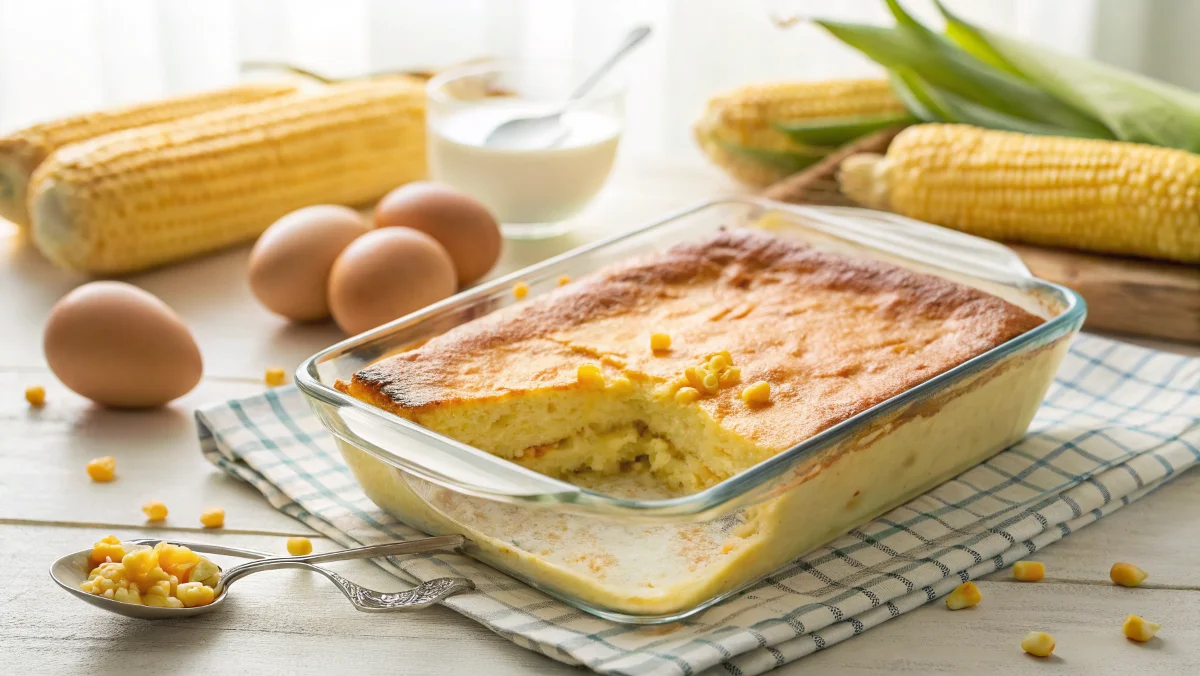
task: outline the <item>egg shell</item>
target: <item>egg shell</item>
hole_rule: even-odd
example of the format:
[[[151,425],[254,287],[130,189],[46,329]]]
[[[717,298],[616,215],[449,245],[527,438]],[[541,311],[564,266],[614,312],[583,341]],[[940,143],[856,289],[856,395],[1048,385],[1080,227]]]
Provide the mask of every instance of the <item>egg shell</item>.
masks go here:
[[[317,205],[296,210],[280,218],[259,237],[250,254],[248,274],[250,288],[261,304],[276,314],[298,322],[317,321],[329,318],[330,312],[327,297],[328,280],[335,260],[351,241],[370,230],[366,221],[356,210],[336,205]]]
[[[61,298],[51,310],[43,335],[44,354],[51,369],[63,384],[77,393],[102,405],[120,408],[148,408],[162,405],[189,392],[200,380],[202,373],[201,354],[189,330],[174,311],[157,297],[139,288],[122,282],[101,281],[82,285]]]
[[[448,252],[456,267],[460,284],[470,284],[486,274],[496,263],[500,255],[502,244],[501,232],[494,217],[481,203],[467,195],[445,185],[431,182],[415,182],[394,189],[381,199],[375,210],[375,227],[408,227],[425,233],[437,240]]]
[[[438,242],[424,233],[406,228],[385,228],[371,231],[352,242],[337,259],[330,276],[329,303],[334,319],[340,328],[348,334],[357,334],[408,314],[455,293],[457,276],[451,257]]]

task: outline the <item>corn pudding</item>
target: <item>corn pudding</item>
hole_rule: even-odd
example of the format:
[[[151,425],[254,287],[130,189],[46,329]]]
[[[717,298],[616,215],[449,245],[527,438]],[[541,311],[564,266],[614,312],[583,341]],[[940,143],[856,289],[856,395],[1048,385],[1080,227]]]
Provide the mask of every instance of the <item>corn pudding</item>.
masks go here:
[[[93,567],[87,580],[79,585],[83,591],[121,602],[149,606],[173,608],[193,607],[210,604],[215,598],[215,589],[220,579],[220,569],[208,559],[183,546],[160,542],[153,547],[124,543],[110,534],[94,544],[89,562]]]
[[[707,489],[813,436],[1042,324],[1041,317],[973,287],[876,260],[844,256],[749,228],[724,231],[579,278],[572,283],[456,327],[413,349],[378,361],[335,386],[352,396],[522,466],[608,495],[646,499],[671,498]],[[767,574],[785,562],[986,458],[1020,438],[1048,385],[1067,342],[1058,340],[895,412],[800,470],[784,489],[752,508],[703,524],[655,525],[618,524],[474,498],[395,473],[353,445],[338,440],[349,465],[371,499],[424,531],[465,533],[480,548],[483,559],[598,606],[639,614],[661,614],[683,610]]]
[[[709,487],[822,430],[1040,324],[1042,320],[994,296],[935,277],[876,262],[849,259],[768,235],[741,230],[728,232],[580,280],[525,306],[516,306],[452,330],[422,346],[362,370],[340,388],[350,394],[451,437],[542,473],[579,482],[591,474],[610,475],[646,470],[671,491],[689,493]],[[686,374],[720,354],[731,354],[749,388],[707,389]],[[650,350],[655,326],[670,331],[670,350]],[[692,401],[675,397],[685,378],[702,396]]]

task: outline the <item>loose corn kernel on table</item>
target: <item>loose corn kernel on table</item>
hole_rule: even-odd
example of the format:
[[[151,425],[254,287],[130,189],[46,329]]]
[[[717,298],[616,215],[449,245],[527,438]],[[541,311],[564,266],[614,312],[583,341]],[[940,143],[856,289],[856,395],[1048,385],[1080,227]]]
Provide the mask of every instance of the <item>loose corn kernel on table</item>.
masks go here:
[[[153,623],[103,613],[56,589],[45,571],[53,558],[86,547],[109,533],[124,537],[168,536],[285,553],[289,537],[309,537],[316,552],[338,546],[271,508],[257,492],[215,470],[199,456],[191,410],[203,403],[261,392],[266,368],[283,367],[289,374],[304,357],[341,338],[333,325],[289,326],[256,305],[245,284],[246,248],[130,278],[171,304],[194,331],[205,358],[205,377],[197,389],[168,408],[150,413],[101,410],[65,390],[48,371],[41,354],[40,329],[53,302],[83,279],[57,272],[0,221],[0,323],[0,491],[0,568],[6,572],[0,591],[0,647],[9,673],[161,674],[164,665],[190,673],[395,673],[400,663],[405,673],[563,674],[580,672],[521,648],[440,606],[413,614],[359,614],[328,581],[301,571],[280,571],[246,578],[220,611],[190,620]],[[1018,582],[1007,569],[977,582],[983,598],[977,606],[953,612],[936,602],[778,671],[785,674],[965,673],[1056,674],[1200,673],[1200,539],[1200,473],[1191,472],[1149,497],[1038,553],[1047,570],[1041,582]],[[582,231],[564,239],[508,247],[497,273],[512,270],[597,236],[617,223],[636,224],[695,201],[736,189],[699,161],[638,159],[621,163],[598,203],[581,217]],[[404,585],[366,561],[333,564],[345,576],[376,589],[401,589]],[[1151,574],[1142,588],[1125,590],[1109,582],[1109,567],[1118,560],[1134,563]],[[1130,613],[1163,625],[1156,639],[1140,645],[1122,636],[1122,623]],[[1020,642],[1031,631],[1048,631],[1057,643],[1053,655],[1044,659],[1022,653]],[[113,482],[92,482],[85,468],[89,460],[106,456],[117,459]],[[149,523],[140,508],[150,500],[162,500],[170,511],[165,521]],[[224,528],[204,528],[199,517],[209,506],[225,509]],[[45,406],[32,407],[23,394],[27,387],[44,386]],[[1195,348],[1157,344],[1161,348],[1200,354]]]

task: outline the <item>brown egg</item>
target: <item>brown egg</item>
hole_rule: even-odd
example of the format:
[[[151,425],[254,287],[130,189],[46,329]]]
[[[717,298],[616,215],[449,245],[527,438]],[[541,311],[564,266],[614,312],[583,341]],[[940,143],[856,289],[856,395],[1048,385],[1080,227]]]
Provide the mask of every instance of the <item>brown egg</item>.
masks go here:
[[[334,264],[329,283],[329,303],[335,322],[348,334],[360,333],[420,309],[453,294],[456,289],[456,272],[450,256],[438,242],[423,233],[406,228],[386,228],[371,231],[352,242],[342,253]]]
[[[328,280],[335,260],[351,241],[370,230],[366,221],[358,212],[344,206],[319,205],[299,209],[284,216],[273,224],[260,236],[251,252],[249,262],[249,282],[252,292],[267,309],[294,321],[316,321],[328,318],[330,313],[327,297]]]
[[[44,330],[43,341],[44,354],[51,369],[63,384],[75,392],[100,404],[122,408],[142,408],[160,406],[189,392],[199,382],[202,372],[202,358],[190,331],[172,309],[155,296],[137,287],[122,282],[102,281],[82,285],[61,298],[52,309]]]
[[[377,228],[402,226],[421,231],[433,237],[447,250],[458,271],[458,282],[465,285],[475,281],[484,275],[494,266],[500,255],[502,240],[500,230],[493,215],[480,203],[467,195],[442,184],[427,182],[414,182],[392,190],[378,204],[375,211],[375,224]]]

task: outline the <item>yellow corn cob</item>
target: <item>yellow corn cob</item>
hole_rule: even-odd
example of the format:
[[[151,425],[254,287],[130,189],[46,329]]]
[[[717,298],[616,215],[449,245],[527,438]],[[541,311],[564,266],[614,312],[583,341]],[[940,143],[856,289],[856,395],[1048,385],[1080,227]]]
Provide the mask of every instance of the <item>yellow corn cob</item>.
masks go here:
[[[0,218],[5,218],[21,226],[27,226],[29,219],[26,207],[28,182],[33,172],[52,152],[64,146],[114,132],[178,119],[230,106],[252,102],[293,93],[297,86],[281,83],[258,83],[241,85],[162,100],[73,116],[24,128],[0,139]]]
[[[841,79],[826,81],[769,83],[746,86],[710,99],[701,116],[693,126],[693,134],[700,147],[712,161],[736,179],[749,185],[761,187],[774,182],[820,159],[829,149],[797,144],[776,128],[777,124],[815,119],[871,116],[904,112],[904,107],[894,95],[886,79]]]
[[[958,125],[930,124],[910,127],[896,137],[885,156],[867,154],[850,156],[840,166],[839,183],[844,193],[861,204],[994,239],[1195,263],[1200,262],[1200,156],[1179,150],[1122,142],[1037,136]]]
[[[124,131],[65,147],[50,157],[34,174],[30,202],[33,242],[49,259],[66,268],[96,274],[121,274],[175,261],[253,239],[277,218],[297,208],[317,203],[360,204],[372,201],[396,186],[425,176],[423,84],[410,78],[392,77],[330,85],[252,104],[236,106],[182,120]]]

